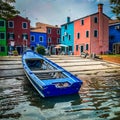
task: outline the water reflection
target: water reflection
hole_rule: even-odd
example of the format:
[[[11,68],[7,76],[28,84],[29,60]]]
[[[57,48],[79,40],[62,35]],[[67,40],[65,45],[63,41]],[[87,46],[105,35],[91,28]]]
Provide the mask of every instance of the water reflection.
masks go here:
[[[119,76],[116,76],[112,77],[99,77],[88,78],[83,80],[84,83],[81,89],[79,94],[75,95],[64,96],[58,97],[53,97],[44,99],[40,97],[40,96],[33,87],[30,83],[27,78],[23,78],[19,79],[15,78],[7,79],[1,79],[0,82],[0,119],[4,120],[8,119],[17,120],[15,119],[26,120],[28,119],[31,120],[81,120],[79,119],[86,120],[119,120],[120,116],[120,78]]]

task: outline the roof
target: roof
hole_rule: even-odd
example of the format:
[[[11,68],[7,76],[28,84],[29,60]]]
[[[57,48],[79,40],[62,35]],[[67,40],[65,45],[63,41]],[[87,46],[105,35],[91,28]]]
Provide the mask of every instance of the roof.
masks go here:
[[[84,18],[92,16],[98,14],[100,12],[96,12],[98,13],[91,14],[81,18],[79,18],[68,23],[62,24],[61,26],[72,23],[78,20],[84,19]],[[106,15],[107,14],[102,13],[103,15],[110,19],[111,18]]]
[[[57,25],[55,26],[52,25],[39,22],[36,23],[36,28],[43,27],[48,27],[57,28],[58,26]]]
[[[120,23],[120,20],[116,19],[114,20],[109,20],[109,25],[113,24]]]
[[[46,29],[44,28],[31,28],[31,30],[29,31],[33,32],[37,32],[46,33]]]
[[[12,16],[14,17],[7,19],[9,20],[7,21],[12,20],[16,18],[21,18],[25,20],[30,22],[30,21],[27,16],[26,18],[25,18],[19,15],[15,15],[17,16]]]
[[[47,28],[58,28],[58,26],[55,26],[43,23],[39,22],[37,22],[36,25],[36,27],[31,27],[31,31],[34,32],[38,32],[47,33]]]

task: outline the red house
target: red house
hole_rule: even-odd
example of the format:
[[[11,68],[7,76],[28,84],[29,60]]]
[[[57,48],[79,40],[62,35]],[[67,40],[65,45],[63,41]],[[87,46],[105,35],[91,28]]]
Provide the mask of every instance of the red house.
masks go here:
[[[18,52],[18,54],[22,54],[25,49],[27,49],[27,47],[30,47],[30,19],[29,21],[26,17],[26,19],[22,17],[17,15],[17,16],[14,17],[8,20],[8,24],[7,31],[8,39],[7,37],[8,41],[9,51],[17,50]]]
[[[53,27],[47,27],[47,43],[48,49],[49,49],[51,54],[55,54],[59,51],[56,51],[55,46],[60,43],[60,28],[57,26]]]
[[[75,55],[81,55],[82,52],[88,52],[89,56],[91,54],[102,54],[108,52],[109,44],[109,30],[108,32],[109,28],[108,29],[109,21],[109,17],[104,14],[103,11],[103,4],[99,4],[98,7],[98,12],[96,13],[74,21],[74,52]]]

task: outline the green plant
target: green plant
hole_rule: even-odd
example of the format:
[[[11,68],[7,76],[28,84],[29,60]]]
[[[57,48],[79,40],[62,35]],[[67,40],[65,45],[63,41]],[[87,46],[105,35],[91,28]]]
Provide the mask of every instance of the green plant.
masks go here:
[[[18,51],[17,50],[13,50],[15,51],[12,51],[14,56],[17,56],[18,55]]]
[[[41,46],[38,46],[36,49],[37,53],[42,54],[40,55],[45,55],[45,47]]]

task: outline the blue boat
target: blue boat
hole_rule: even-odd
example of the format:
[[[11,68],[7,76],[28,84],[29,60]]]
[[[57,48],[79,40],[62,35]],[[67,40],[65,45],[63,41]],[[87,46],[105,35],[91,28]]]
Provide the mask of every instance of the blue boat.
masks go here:
[[[75,76],[61,67],[45,57],[36,53],[31,50],[27,50],[23,55],[22,58],[22,62],[24,70],[26,75],[30,81],[31,83],[38,92],[42,97],[47,97],[56,96],[72,94],[77,94],[80,89],[81,86],[83,82]]]

